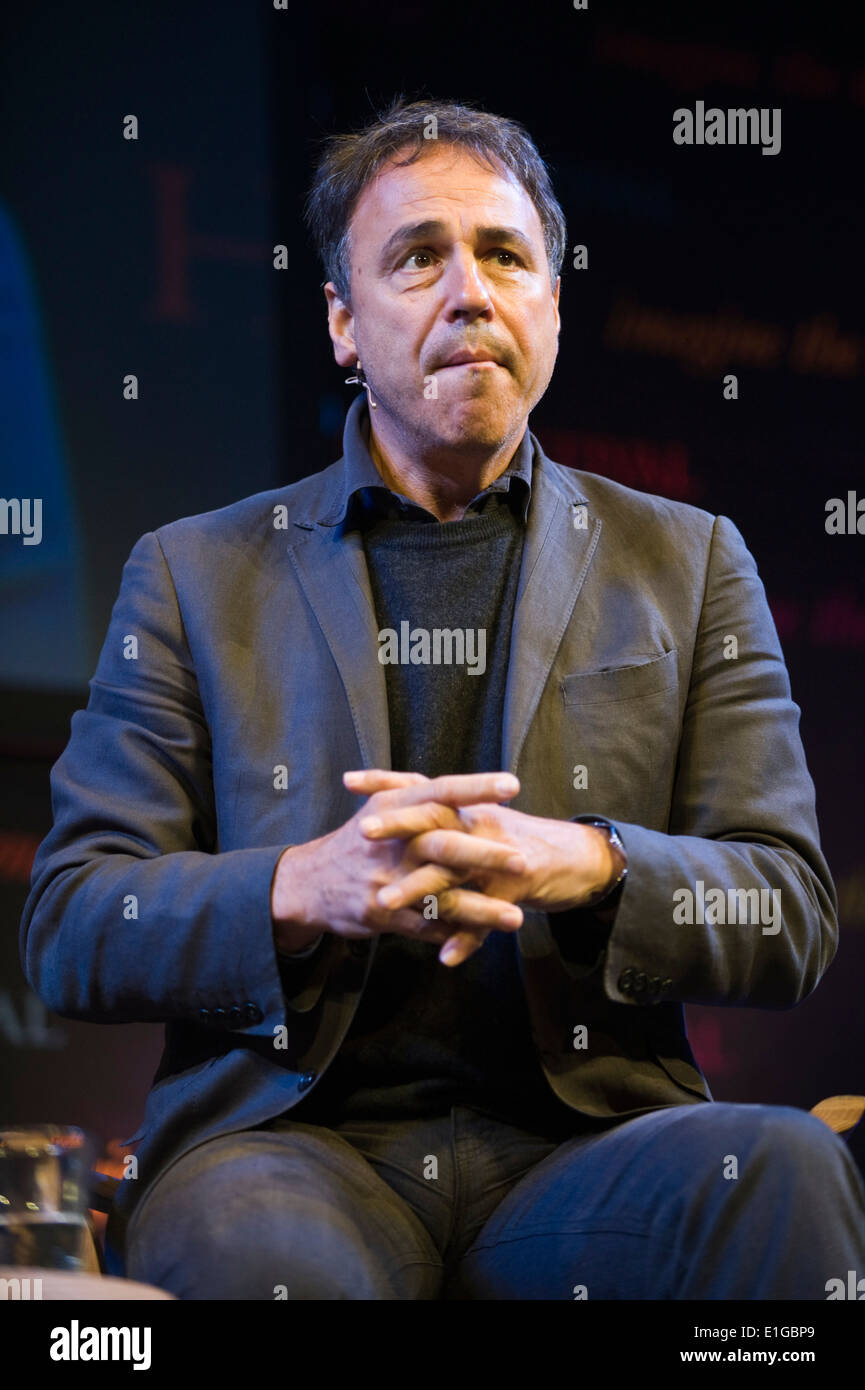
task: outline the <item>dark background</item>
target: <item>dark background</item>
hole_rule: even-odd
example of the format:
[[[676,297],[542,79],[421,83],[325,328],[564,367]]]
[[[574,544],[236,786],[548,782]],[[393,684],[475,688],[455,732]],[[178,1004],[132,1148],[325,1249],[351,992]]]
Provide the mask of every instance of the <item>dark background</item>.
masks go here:
[[[50,825],[49,769],[67,739],[71,712],[84,704],[125,559],[142,532],[319,470],[340,456],[343,415],[354,394],[332,357],[319,267],[300,215],[318,141],[329,132],[361,126],[396,94],[465,100],[524,122],[547,160],[573,245],[588,246],[588,269],[563,268],[559,366],[530,424],[552,458],[732,517],[756,557],[784,648],[816,791],[825,851],[840,891],[840,953],[813,997],[791,1012],[688,1007],[690,1040],[717,1099],[801,1105],[838,1093],[865,1093],[865,1024],[860,1003],[865,959],[865,869],[862,862],[863,537],[825,533],[826,500],[865,486],[861,451],[865,332],[861,174],[865,111],[865,57],[853,9],[837,6],[664,7],[557,3],[310,5],[153,0],[145,10],[105,3],[25,7],[5,19],[0,66],[0,494],[45,499],[41,546],[0,534],[0,1120],[83,1123],[107,1142],[136,1128],[161,1046],[161,1028],[83,1025],[48,1015],[21,977],[17,938],[34,849]],[[673,110],[701,99],[709,106],[782,108],[782,149],[673,145]],[[737,374],[739,399],[724,400],[722,378]],[[288,247],[288,269],[273,270],[273,245]],[[126,374],[138,375],[139,400],[123,399]],[[122,121],[137,115],[139,139],[123,140]],[[850,1144],[862,1165],[865,1143],[857,1131]],[[759,327],[769,355],[754,350]]]

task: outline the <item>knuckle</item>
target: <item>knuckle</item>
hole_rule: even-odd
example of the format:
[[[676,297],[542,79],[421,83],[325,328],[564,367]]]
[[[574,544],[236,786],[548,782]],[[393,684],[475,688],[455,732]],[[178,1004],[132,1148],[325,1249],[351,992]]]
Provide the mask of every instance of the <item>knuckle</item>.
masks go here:
[[[365,927],[379,927],[385,918],[386,914],[384,909],[378,904],[376,897],[378,889],[385,884],[372,883],[367,890],[359,918],[361,924]]]
[[[431,793],[437,796],[447,796],[453,794],[456,786],[456,780],[454,776],[448,775],[443,775],[433,779],[431,786]]]
[[[447,851],[448,845],[446,833],[440,830],[434,830],[428,834],[427,845],[428,851],[433,858],[443,857]]]

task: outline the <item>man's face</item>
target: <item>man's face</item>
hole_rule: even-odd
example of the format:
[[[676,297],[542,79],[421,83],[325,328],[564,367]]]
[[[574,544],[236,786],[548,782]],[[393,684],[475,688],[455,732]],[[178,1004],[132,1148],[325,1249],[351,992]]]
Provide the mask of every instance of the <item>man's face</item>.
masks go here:
[[[351,306],[344,305],[328,282],[329,326],[337,362],[346,367],[360,359],[377,407],[373,421],[384,436],[394,430],[405,444],[433,448],[493,448],[522,435],[527,416],[546,390],[556,362],[559,328],[559,280],[552,291],[541,223],[531,198],[516,180],[488,169],[459,147],[431,143],[429,152],[404,169],[387,165],[359,198],[351,224]],[[446,365],[460,351],[493,358],[482,365]]]

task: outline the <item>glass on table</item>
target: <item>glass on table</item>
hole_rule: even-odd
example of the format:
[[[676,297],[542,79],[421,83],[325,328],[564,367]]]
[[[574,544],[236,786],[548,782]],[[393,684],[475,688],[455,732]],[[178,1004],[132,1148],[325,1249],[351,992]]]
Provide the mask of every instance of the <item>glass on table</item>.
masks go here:
[[[73,1271],[84,1268],[87,1232],[87,1211],[90,1199],[90,1171],[96,1149],[92,1140],[83,1130],[71,1126],[37,1125],[12,1128],[0,1126],[0,1266],[31,1266]]]

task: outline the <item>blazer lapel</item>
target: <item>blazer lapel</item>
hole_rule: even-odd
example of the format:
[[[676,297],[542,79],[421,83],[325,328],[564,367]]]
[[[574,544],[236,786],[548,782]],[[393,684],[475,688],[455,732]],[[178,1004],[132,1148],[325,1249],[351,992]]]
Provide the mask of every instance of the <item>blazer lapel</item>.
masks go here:
[[[289,547],[289,554],[303,589],[324,634],[346,690],[364,768],[391,769],[391,752],[384,668],[378,659],[378,629],[361,537],[357,531],[342,532],[342,527],[317,525]]]
[[[586,513],[586,527],[574,527],[574,506],[587,505],[574,480],[560,480],[535,439],[536,459],[532,480],[532,493],[512,630],[503,721],[503,768],[515,774],[525,739],[597,545],[602,523]]]

